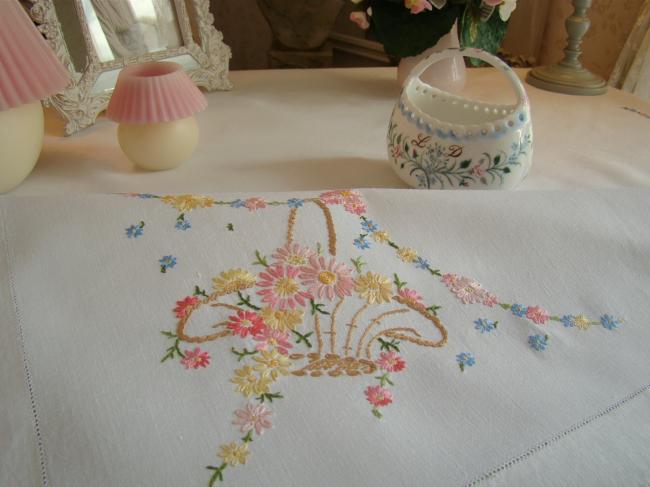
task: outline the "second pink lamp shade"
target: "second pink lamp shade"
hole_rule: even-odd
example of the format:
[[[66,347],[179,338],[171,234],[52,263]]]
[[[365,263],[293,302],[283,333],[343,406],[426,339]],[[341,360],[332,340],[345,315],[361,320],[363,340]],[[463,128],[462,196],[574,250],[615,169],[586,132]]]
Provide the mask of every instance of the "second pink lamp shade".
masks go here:
[[[126,67],[120,73],[107,110],[107,117],[120,124],[118,128],[118,140],[127,157],[139,167],[150,170],[170,169],[179,165],[190,156],[196,147],[199,135],[198,126],[193,115],[207,107],[207,100],[179,64],[171,62],[151,62]]]

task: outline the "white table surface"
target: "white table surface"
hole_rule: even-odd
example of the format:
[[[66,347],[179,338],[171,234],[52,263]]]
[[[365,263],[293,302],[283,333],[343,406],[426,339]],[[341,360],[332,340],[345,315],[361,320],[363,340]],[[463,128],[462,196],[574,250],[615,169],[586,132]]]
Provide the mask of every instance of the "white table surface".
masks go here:
[[[150,173],[135,169],[122,153],[116,141],[116,125],[102,117],[96,125],[71,137],[61,137],[62,125],[54,113],[48,113],[44,149],[37,167],[25,182],[10,194],[25,195],[140,191],[144,192],[287,191],[351,187],[405,187],[392,170],[386,158],[385,137],[391,110],[399,92],[393,68],[349,68],[345,69],[243,71],[231,73],[234,91],[208,93],[209,108],[197,116],[201,129],[200,145],[190,161],[173,171]],[[650,104],[632,95],[611,89],[608,94],[598,97],[576,97],[545,92],[526,84],[531,100],[535,139],[533,168],[527,180],[519,188],[523,190],[626,187],[635,186],[650,187],[650,118],[622,108],[629,107],[650,115]],[[493,68],[469,70],[466,94],[477,99],[507,102],[513,95],[506,81]]]

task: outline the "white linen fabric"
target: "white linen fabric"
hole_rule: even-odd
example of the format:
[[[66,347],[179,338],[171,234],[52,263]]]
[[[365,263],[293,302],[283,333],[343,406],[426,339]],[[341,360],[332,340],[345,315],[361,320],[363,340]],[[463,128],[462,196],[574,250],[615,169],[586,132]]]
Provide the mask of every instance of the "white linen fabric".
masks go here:
[[[444,192],[366,190],[358,193],[220,194],[200,199],[129,195],[0,198],[0,313],[0,439],[0,485],[25,486],[208,485],[222,444],[245,445],[233,412],[248,402],[230,381],[242,364],[263,365],[250,356],[240,362],[231,349],[252,351],[259,342],[230,336],[198,343],[179,342],[181,352],[199,348],[210,355],[209,366],[185,369],[177,356],[160,363],[173,341],[160,332],[178,333],[178,300],[212,294],[212,278],[231,268],[243,268],[258,276],[256,285],[222,299],[236,307],[248,296],[253,306],[263,307],[261,291],[277,249],[290,241],[348,266],[356,286],[339,310],[335,352],[343,356],[346,332],[365,329],[414,328],[403,336],[426,339],[440,347],[383,334],[383,340],[398,347],[407,369],[390,373],[392,404],[376,406],[384,418],[375,417],[364,393],[386,371],[336,376],[279,376],[268,391],[284,396],[263,404],[271,410],[273,427],[260,436],[253,432],[246,464],[223,469],[223,485],[406,486],[483,484],[576,485],[647,484],[650,480],[649,394],[650,228],[647,223],[649,190],[573,192]],[[306,302],[304,323],[296,329],[311,341],[311,349],[292,332],[290,353],[315,353],[318,347],[314,316],[320,317],[323,354],[330,352],[327,332],[336,301],[314,295],[318,309]],[[357,323],[353,315],[371,295],[380,301],[386,288],[395,296],[406,289],[416,290],[426,307],[433,306],[449,339],[434,325],[433,308],[413,307],[373,323],[378,314],[396,307],[397,300],[370,305]],[[197,304],[184,330],[192,337],[216,332],[210,326],[236,312]],[[380,340],[370,346],[371,360],[380,358]],[[368,272],[388,278],[369,286]],[[291,371],[305,366],[305,359],[294,359]],[[459,275],[471,278],[454,288]]]

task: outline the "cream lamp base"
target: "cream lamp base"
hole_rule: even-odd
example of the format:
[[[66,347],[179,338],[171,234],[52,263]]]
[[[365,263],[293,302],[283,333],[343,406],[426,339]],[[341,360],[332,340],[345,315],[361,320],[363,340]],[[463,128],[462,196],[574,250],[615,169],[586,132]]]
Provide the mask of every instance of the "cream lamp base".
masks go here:
[[[118,129],[118,141],[124,153],[135,165],[143,169],[155,171],[171,169],[176,167],[189,158],[197,146],[199,137],[199,129],[195,117],[191,116],[186,118],[170,122],[147,124],[119,124]]]
[[[10,191],[21,183],[32,171],[38,159],[42,148],[44,135],[44,118],[43,111],[40,101],[37,101],[0,112],[0,193]]]

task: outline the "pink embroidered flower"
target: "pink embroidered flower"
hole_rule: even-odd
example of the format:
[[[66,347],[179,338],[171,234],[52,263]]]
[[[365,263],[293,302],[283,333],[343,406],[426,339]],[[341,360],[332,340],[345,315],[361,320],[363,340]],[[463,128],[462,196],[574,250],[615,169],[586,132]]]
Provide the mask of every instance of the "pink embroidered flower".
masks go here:
[[[362,196],[358,191],[352,190],[334,190],[325,192],[320,195],[320,200],[327,204],[344,204],[349,201],[362,200]]]
[[[236,316],[230,316],[227,328],[231,330],[234,335],[238,335],[243,338],[249,335],[253,336],[253,337],[263,332],[266,326],[262,318],[258,314],[253,312],[239,310]]]
[[[531,306],[527,308],[526,317],[532,321],[537,324],[544,324],[549,318],[549,313],[541,307],[537,306]]]
[[[498,303],[498,299],[497,298],[494,294],[487,292],[485,292],[482,304],[489,307],[492,307]]]
[[[284,310],[288,307],[293,309],[297,306],[305,306],[307,301],[313,298],[311,294],[301,289],[297,279],[300,269],[296,267],[279,264],[277,264],[260,273],[257,285],[263,288],[256,293],[262,297],[262,302],[267,303],[274,309]]]
[[[191,308],[199,302],[199,298],[195,296],[188,296],[181,300],[176,302],[176,307],[172,310],[177,318],[184,318],[190,308]]]
[[[366,204],[360,199],[352,199],[344,202],[344,209],[349,212],[358,215],[362,215],[366,212],[367,208]]]
[[[479,283],[471,279],[463,277],[458,280],[454,286],[450,289],[463,304],[470,304],[482,302],[485,296],[486,292]]]
[[[285,264],[289,266],[301,267],[308,264],[310,257],[315,254],[310,248],[300,246],[298,243],[287,243],[282,247],[277,249],[275,253],[271,255],[274,260],[275,258],[274,264]]]
[[[299,276],[303,284],[307,287],[310,294],[319,298],[328,298],[331,302],[336,296],[340,298],[351,295],[354,284],[351,275],[352,269],[342,263],[337,263],[333,257],[328,261],[323,257],[313,255],[309,260],[309,265],[301,267]]]
[[[444,284],[449,288],[451,288],[455,287],[459,279],[460,279],[458,275],[450,273],[449,273],[442,275],[441,282]]]
[[[248,403],[245,408],[236,410],[235,413],[236,418],[233,422],[233,424],[240,426],[241,433],[247,433],[254,429],[258,436],[264,433],[264,429],[272,428],[272,425],[268,418],[272,413],[266,409],[266,405],[262,404],[255,405]]]
[[[417,291],[412,289],[407,288],[403,288],[398,291],[398,295],[405,299],[414,303],[422,304],[423,298]]]
[[[402,370],[406,367],[406,363],[403,358],[399,356],[395,351],[391,351],[389,352],[382,352],[379,359],[376,362],[379,367],[389,372],[398,372]]]
[[[404,0],[404,4],[406,8],[410,10],[411,14],[418,14],[426,10],[432,10],[432,4],[427,0]]]
[[[193,350],[184,350],[184,357],[180,360],[181,364],[185,366],[186,370],[191,368],[196,369],[200,367],[206,368],[210,363],[210,357],[208,353],[201,350],[198,346]]]
[[[259,209],[265,208],[267,205],[264,199],[263,199],[259,197],[253,197],[246,200],[245,199],[244,205],[248,210],[253,211]]]
[[[256,345],[256,350],[263,351],[275,349],[281,354],[288,355],[288,352],[293,346],[289,339],[289,332],[283,331],[266,327],[260,334],[254,336],[255,341],[261,342]]]
[[[365,390],[365,394],[367,399],[373,406],[378,407],[382,407],[391,404],[393,399],[391,391],[382,387],[378,385],[376,386],[368,386]]]
[[[483,177],[485,174],[485,170],[481,165],[477,165],[473,167],[471,171],[471,174],[477,177]]]
[[[350,21],[354,22],[357,26],[363,30],[367,30],[370,26],[366,13],[361,11],[352,11],[349,17]]]

